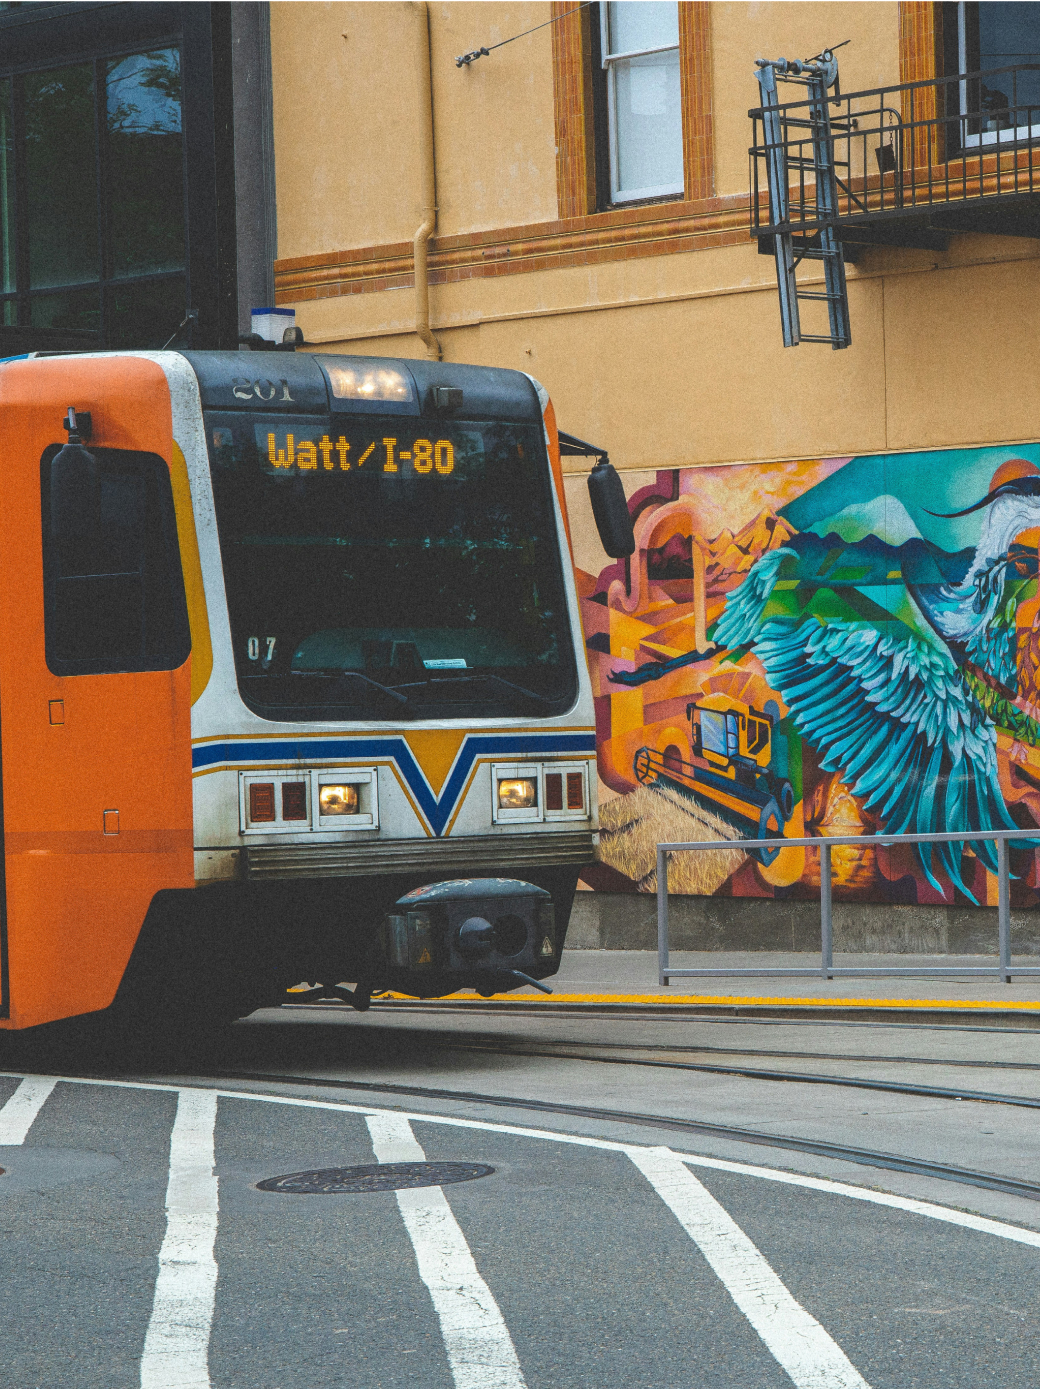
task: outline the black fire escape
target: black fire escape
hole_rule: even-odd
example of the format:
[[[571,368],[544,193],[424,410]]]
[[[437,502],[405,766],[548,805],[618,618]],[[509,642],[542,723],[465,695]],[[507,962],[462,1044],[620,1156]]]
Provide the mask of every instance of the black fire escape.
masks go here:
[[[1020,86],[1035,94],[1040,64],[1021,65],[841,94],[834,54],[828,51],[803,62],[760,60],[758,76],[763,105],[751,110],[751,229],[761,252],[776,258],[785,346],[820,340],[840,349],[851,343],[843,262],[854,262],[871,246],[893,246],[945,251],[953,234],[968,232],[1040,238],[1040,105],[1020,99]],[[799,305],[808,300],[827,307],[827,320],[802,331]],[[796,84],[808,89],[808,99],[779,103],[778,84]],[[822,267],[823,279],[811,277],[813,263]]]

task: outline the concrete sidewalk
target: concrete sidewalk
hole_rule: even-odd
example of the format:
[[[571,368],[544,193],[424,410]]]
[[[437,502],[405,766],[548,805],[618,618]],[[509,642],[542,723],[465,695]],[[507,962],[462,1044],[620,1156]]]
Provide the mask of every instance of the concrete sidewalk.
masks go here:
[[[1010,985],[995,978],[941,977],[940,969],[954,967],[996,967],[995,956],[943,956],[939,964],[933,956],[836,954],[834,964],[865,968],[936,967],[934,978],[855,977],[826,980],[820,977],[746,977],[727,975],[677,979],[667,986],[659,985],[656,951],[565,950],[559,974],[547,981],[554,989],[554,996],[636,996],[665,1002],[686,998],[764,1002],[806,1000],[815,1004],[876,1000],[885,1004],[926,1005],[1032,1007],[1040,1011],[1040,959],[1023,957],[1017,962],[1038,970],[1037,975],[1015,978]],[[819,953],[748,953],[672,951],[669,964],[676,968],[753,968],[760,969],[818,968]]]

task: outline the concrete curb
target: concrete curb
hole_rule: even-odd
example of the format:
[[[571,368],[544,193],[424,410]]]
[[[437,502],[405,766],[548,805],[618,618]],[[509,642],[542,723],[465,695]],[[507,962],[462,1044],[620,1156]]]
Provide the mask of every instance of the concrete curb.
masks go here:
[[[732,1018],[798,1021],[878,1023],[891,1026],[953,1027],[972,1030],[1040,1030],[1040,1002],[1003,1007],[982,1002],[977,1005],[963,1000],[907,1003],[895,1000],[890,1004],[877,1000],[809,1001],[732,1001],[724,999],[669,997],[665,995],[561,995],[551,998],[535,994],[508,994],[485,999],[480,997],[419,1000],[400,998],[373,1000],[372,1011],[443,1010],[516,1014],[537,1011],[578,1016],[601,1016],[658,1013],[679,1019]]]

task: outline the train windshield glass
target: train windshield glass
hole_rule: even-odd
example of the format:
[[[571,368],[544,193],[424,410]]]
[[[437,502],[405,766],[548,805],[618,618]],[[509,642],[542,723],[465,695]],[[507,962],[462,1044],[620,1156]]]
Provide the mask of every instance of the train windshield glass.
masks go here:
[[[542,435],[532,426],[401,417],[299,418],[230,413],[206,415],[218,527],[239,686],[246,703],[265,717],[296,720],[522,716],[566,711],[576,696],[576,677],[549,474]]]

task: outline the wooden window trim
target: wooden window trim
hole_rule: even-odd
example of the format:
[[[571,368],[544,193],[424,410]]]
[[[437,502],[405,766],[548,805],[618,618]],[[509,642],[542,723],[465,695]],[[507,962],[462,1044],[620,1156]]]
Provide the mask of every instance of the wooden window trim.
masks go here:
[[[710,198],[714,191],[714,158],[711,79],[710,4],[707,0],[680,0],[679,9],[680,27],[680,71],[682,96],[685,198],[694,201]]]
[[[898,13],[900,83],[926,81],[942,74],[943,61],[942,5],[934,0],[899,0]],[[938,114],[936,88],[923,88],[914,93],[912,107],[910,94],[904,92],[901,103],[903,120],[933,120]],[[922,130],[914,135],[911,159],[914,168],[942,162],[944,155],[938,144],[938,130],[932,139],[932,150],[928,148],[928,135]]]
[[[593,76],[591,68],[591,14],[588,5],[574,11],[572,0],[553,0],[552,13],[554,104],[557,153],[557,181],[559,216],[562,221],[607,214],[619,210],[613,207],[597,214],[597,198],[593,118]],[[684,196],[657,201],[663,204],[697,202],[711,197],[714,189],[709,0],[679,0],[680,71],[683,130]]]
[[[900,0],[898,7],[900,81],[904,83],[930,79],[940,75],[942,70],[942,5],[931,0]]]

